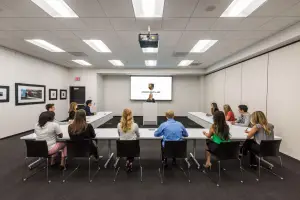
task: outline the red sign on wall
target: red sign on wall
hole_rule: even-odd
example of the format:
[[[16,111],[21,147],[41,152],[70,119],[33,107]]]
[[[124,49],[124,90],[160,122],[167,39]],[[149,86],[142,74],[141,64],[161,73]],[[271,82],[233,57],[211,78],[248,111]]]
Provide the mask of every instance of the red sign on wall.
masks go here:
[[[75,81],[80,81],[80,77],[75,77]]]

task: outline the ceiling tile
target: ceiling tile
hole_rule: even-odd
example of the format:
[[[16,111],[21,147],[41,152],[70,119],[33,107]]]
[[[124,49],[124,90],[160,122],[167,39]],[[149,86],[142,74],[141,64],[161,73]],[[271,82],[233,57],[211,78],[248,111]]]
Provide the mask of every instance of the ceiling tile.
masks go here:
[[[243,18],[218,18],[215,23],[212,27],[211,30],[234,30],[238,29],[239,24],[242,22]]]
[[[300,21],[300,17],[276,17],[274,18],[265,24],[260,27],[261,30],[281,30]]]
[[[174,17],[190,17],[192,14],[198,2],[198,0],[165,0],[164,10],[163,17],[171,18]]]
[[[263,5],[253,12],[250,16],[277,16],[281,13],[286,11],[291,8],[299,2],[299,0],[267,0]]]
[[[259,29],[262,25],[266,23],[272,19],[272,17],[248,17],[244,19],[239,25],[236,30],[259,30]]]
[[[189,21],[189,18],[165,18],[164,17],[162,26],[163,30],[185,30],[186,27]]]
[[[199,2],[193,14],[193,17],[220,17],[221,15],[226,9],[230,4],[233,1],[231,0],[199,0]]]
[[[86,24],[82,22],[83,21],[79,18],[56,18],[57,21],[64,25],[64,28],[62,29],[71,30],[86,30],[87,28]]]
[[[160,19],[145,19],[137,18],[136,21],[136,25],[138,29],[138,30],[143,31],[148,31],[148,26],[150,26],[151,30],[151,31],[160,30],[162,29],[162,20]]]
[[[218,18],[191,18],[187,26],[186,30],[210,30],[212,27],[216,22]]]
[[[136,21],[136,19],[134,18],[110,18],[110,21],[114,29],[118,31],[121,30],[137,30]]]
[[[86,25],[87,29],[92,30],[111,30],[113,29],[109,20],[109,18],[82,18],[81,21]]]
[[[135,17],[133,8],[131,0],[98,0],[98,1],[106,14],[109,17]]]
[[[53,18],[1,18],[0,20],[0,24],[4,26],[2,27],[1,25],[0,28],[6,29],[10,29],[10,28],[18,30],[52,30],[61,29],[64,27],[60,22]],[[7,26],[8,24],[6,23],[9,23],[9,26]]]
[[[100,4],[97,0],[64,0],[74,11],[79,17],[106,17],[106,15]]]
[[[293,6],[285,11],[281,13],[280,12],[280,16],[289,16],[291,17],[296,16],[300,16],[300,1],[299,3]]]

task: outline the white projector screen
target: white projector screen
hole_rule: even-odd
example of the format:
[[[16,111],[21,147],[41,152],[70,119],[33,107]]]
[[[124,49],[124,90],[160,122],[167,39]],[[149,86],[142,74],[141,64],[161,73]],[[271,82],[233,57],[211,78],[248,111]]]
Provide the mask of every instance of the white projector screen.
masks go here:
[[[145,102],[148,98],[150,93],[152,93],[155,100],[172,100],[172,77],[164,77],[136,76],[131,76],[131,100],[145,100]]]

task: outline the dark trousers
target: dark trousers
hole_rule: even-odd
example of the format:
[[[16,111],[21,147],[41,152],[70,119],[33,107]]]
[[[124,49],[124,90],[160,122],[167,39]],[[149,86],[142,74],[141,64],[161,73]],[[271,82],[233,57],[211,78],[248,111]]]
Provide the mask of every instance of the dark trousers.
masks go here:
[[[164,147],[162,143],[161,144],[161,157],[162,161],[167,162],[167,158],[165,157],[164,156]],[[173,162],[176,162],[176,158],[173,158]]]
[[[247,152],[248,150],[250,153],[250,165],[257,165],[256,156],[254,155],[259,154],[260,150],[260,145],[258,144],[253,140],[246,140],[243,145],[243,152]]]
[[[208,150],[213,153],[216,152],[219,146],[218,144],[209,139],[207,139],[206,142]]]

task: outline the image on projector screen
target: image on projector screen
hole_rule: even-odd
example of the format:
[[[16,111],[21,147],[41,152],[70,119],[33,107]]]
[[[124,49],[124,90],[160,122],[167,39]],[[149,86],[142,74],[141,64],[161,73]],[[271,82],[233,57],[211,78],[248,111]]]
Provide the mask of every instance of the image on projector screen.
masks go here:
[[[131,79],[131,100],[144,100],[146,101],[149,97],[151,93],[153,97],[155,100],[172,100],[172,77],[150,77],[132,76]]]

